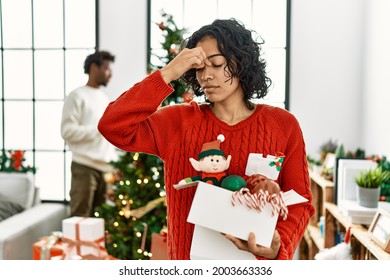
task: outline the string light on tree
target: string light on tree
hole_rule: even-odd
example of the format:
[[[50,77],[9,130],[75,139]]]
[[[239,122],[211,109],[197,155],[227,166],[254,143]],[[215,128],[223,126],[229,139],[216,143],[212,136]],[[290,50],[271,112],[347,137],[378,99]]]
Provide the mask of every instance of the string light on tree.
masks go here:
[[[121,177],[116,176],[115,188],[111,188],[112,193],[112,203],[107,203],[96,209],[99,216],[105,219],[105,225],[107,233],[106,244],[106,248],[110,255],[120,259],[147,259],[151,257],[150,250],[151,234],[154,232],[160,232],[162,228],[166,226],[165,192],[163,193],[155,186],[163,187],[163,165],[160,159],[149,155],[137,153],[128,153],[122,152],[117,162],[112,162],[113,167],[121,171],[116,174],[121,174]]]

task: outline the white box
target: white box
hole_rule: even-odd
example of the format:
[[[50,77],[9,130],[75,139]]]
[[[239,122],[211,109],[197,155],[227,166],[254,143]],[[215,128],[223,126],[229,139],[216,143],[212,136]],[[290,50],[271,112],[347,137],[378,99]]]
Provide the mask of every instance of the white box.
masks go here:
[[[192,260],[202,260],[206,259],[211,260],[256,260],[256,257],[251,253],[247,251],[238,250],[236,246],[219,232],[197,225],[195,225],[192,243],[191,245],[190,258]]]
[[[101,256],[101,248],[104,248],[105,245],[104,240],[104,219],[100,218],[86,217],[81,217],[76,216],[69,218],[62,221],[63,238],[71,240],[70,244],[66,242],[68,247],[73,242],[75,242],[73,247],[69,247],[70,251],[66,254],[68,259],[77,256],[85,256],[90,254],[99,257]]]
[[[219,233],[224,233],[229,234],[244,240],[247,240],[250,232],[254,232],[256,237],[256,243],[263,246],[270,247],[278,216],[272,214],[272,209],[270,204],[266,204],[261,212],[249,209],[244,205],[238,203],[233,207],[231,200],[233,192],[225,189],[202,182],[198,182],[196,191],[189,214],[187,221],[194,224],[217,232],[219,237],[226,238]],[[208,250],[224,252],[226,249],[222,246],[220,242],[211,242],[210,244],[198,241],[199,235],[194,234],[192,247],[197,246],[196,248],[191,248],[199,252]],[[283,194],[286,205],[291,205],[307,201],[308,200],[298,194],[295,191],[291,190]],[[202,258],[214,258],[203,254]],[[204,233],[200,236],[204,239]]]

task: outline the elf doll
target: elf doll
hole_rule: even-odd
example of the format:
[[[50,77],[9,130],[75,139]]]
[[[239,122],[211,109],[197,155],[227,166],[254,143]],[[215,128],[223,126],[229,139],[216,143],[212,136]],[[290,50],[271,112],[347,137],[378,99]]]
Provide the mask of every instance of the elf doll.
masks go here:
[[[224,135],[220,134],[215,141],[209,142],[203,144],[202,149],[198,156],[198,160],[191,158],[189,159],[193,167],[197,171],[203,172],[199,175],[183,179],[179,183],[179,185],[189,183],[195,181],[202,181],[213,185],[220,186],[222,182],[227,176],[226,170],[230,167],[231,155],[226,156],[224,152],[220,149],[220,145],[225,139]]]

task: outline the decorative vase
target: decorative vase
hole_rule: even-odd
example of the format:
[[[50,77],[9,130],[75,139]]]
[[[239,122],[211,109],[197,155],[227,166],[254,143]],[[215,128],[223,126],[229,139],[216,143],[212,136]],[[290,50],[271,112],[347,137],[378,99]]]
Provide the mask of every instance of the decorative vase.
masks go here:
[[[357,186],[357,199],[358,205],[365,207],[372,208],[377,208],[380,196],[380,188],[365,188]]]

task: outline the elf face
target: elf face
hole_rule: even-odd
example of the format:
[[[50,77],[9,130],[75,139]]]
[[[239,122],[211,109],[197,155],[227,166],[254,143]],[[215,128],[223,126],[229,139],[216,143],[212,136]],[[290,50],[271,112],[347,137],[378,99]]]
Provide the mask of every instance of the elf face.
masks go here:
[[[202,171],[208,173],[217,173],[222,172],[228,169],[230,164],[230,157],[226,158],[220,155],[211,155],[202,159],[198,162],[199,164],[199,170],[197,171]]]

